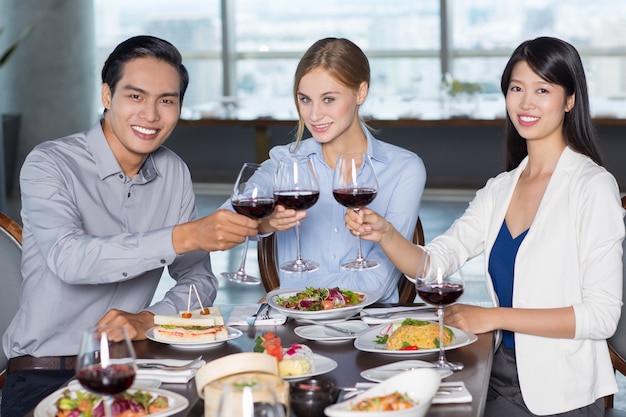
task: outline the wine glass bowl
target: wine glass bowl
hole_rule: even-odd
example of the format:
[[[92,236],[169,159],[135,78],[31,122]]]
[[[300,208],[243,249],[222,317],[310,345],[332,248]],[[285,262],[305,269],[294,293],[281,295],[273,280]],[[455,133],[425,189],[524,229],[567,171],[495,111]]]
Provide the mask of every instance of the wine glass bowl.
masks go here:
[[[336,162],[333,175],[333,196],[338,203],[357,212],[363,207],[371,203],[375,198],[378,192],[378,184],[375,172],[369,155],[364,153],[347,153],[339,156]],[[357,233],[357,256],[355,260],[343,264],[342,268],[350,270],[365,270],[374,268],[380,265],[377,261],[363,257],[362,253],[360,236]]]
[[[220,386],[221,392],[216,417],[285,417],[285,407],[279,401],[272,385],[262,381],[249,379],[251,380],[234,384],[223,384],[216,382]]]
[[[445,355],[444,336],[444,307],[455,302],[460,298],[464,291],[464,276],[460,266],[457,271],[450,274],[443,271],[428,251],[422,250],[421,256],[415,280],[416,291],[418,295],[423,301],[436,307],[437,311],[439,328],[439,356],[436,364],[438,368],[450,369],[454,371],[463,369],[463,364],[451,362],[447,360]]]
[[[89,328],[82,335],[80,350],[77,359],[76,374],[78,380],[83,387],[89,391],[103,396],[105,415],[111,417],[112,396],[124,392],[133,384],[136,373],[136,365],[134,349],[124,327],[112,325],[103,325]]]
[[[274,196],[277,204],[281,205],[288,209],[301,210],[305,210],[313,206],[319,200],[319,187],[316,174],[311,161],[308,157],[303,157],[292,155],[281,159],[274,178]],[[298,222],[295,228],[297,244],[297,255],[295,260],[285,262],[279,265],[279,269],[285,272],[311,272],[319,269],[319,264],[311,260],[306,260],[302,258],[300,240],[300,223]]]
[[[273,211],[275,204],[275,200],[273,194],[273,184],[271,178],[263,178],[263,173],[260,164],[252,163],[244,163],[240,171],[232,191],[230,201],[234,210],[238,213],[253,219],[261,219],[270,215]],[[257,285],[261,283],[260,279],[246,273],[245,267],[249,240],[246,236],[240,266],[236,272],[223,272],[221,275],[231,281],[242,284]]]

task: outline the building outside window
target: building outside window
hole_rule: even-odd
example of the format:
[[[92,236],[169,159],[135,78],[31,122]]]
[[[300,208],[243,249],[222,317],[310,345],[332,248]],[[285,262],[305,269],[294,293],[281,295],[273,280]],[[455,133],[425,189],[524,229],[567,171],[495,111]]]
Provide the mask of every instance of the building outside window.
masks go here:
[[[139,34],[151,34],[169,40],[180,49],[191,76],[183,117],[237,117],[243,119],[262,117],[294,119],[296,115],[292,95],[293,74],[299,58],[312,43],[321,38],[331,36],[349,38],[360,46],[369,57],[372,70],[370,95],[363,109],[364,115],[385,119],[408,117],[431,119],[461,116],[489,119],[504,116],[504,103],[499,88],[500,74],[511,52],[521,41],[539,36],[557,36],[572,43],[581,52],[587,73],[594,115],[626,118],[626,37],[620,36],[626,17],[626,3],[620,0],[571,1],[545,0],[341,0],[318,0],[314,8],[310,3],[297,0],[133,0],[94,0],[96,8],[96,35],[98,55],[95,67],[100,68],[109,51],[124,38]]]

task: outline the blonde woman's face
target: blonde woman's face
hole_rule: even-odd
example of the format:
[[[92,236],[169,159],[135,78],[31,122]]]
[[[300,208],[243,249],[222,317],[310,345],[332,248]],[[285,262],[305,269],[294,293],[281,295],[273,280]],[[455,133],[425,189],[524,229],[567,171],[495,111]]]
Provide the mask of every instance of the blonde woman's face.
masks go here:
[[[361,88],[356,92],[340,83],[330,75],[328,71],[322,68],[316,68],[302,77],[297,90],[297,101],[300,114],[306,126],[317,141],[321,143],[326,143],[339,139],[356,126],[360,130],[358,118],[358,106],[363,103],[367,94],[367,84],[363,83]]]

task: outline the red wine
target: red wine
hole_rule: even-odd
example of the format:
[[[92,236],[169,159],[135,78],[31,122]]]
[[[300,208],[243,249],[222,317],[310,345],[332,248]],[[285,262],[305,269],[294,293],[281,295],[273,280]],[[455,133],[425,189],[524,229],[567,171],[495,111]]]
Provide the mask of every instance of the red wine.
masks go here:
[[[454,302],[462,295],[464,290],[462,284],[448,283],[439,284],[421,285],[417,286],[417,292],[420,298],[431,305],[447,305]]]
[[[77,378],[81,384],[83,386],[92,392],[111,395],[123,392],[131,386],[135,378],[135,371],[133,367],[128,365],[113,365],[103,368],[99,365],[94,365],[77,371]]]
[[[377,194],[377,190],[370,188],[346,188],[340,189],[333,190],[333,195],[337,202],[346,207],[362,207],[367,205],[373,201]]]
[[[319,197],[319,191],[305,190],[287,190],[283,191],[275,192],[274,195],[276,198],[276,203],[284,206],[289,209],[301,210],[308,209],[316,203]]]
[[[232,206],[236,212],[251,218],[260,219],[265,217],[271,214],[275,205],[275,200],[272,198],[266,197],[268,198],[247,198],[232,202]]]

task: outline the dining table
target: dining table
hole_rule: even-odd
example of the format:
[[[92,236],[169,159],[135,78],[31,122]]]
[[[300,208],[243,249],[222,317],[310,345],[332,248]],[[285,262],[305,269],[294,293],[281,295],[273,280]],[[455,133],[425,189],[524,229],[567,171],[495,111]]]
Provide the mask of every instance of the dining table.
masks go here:
[[[300,343],[309,346],[314,353],[330,358],[337,363],[337,367],[331,371],[317,377],[333,381],[338,388],[354,388],[357,382],[369,382],[361,376],[361,371],[407,359],[417,359],[427,361],[437,360],[437,353],[401,357],[385,354],[363,351],[356,348],[352,339],[334,343],[306,340],[298,336],[294,331],[297,326],[308,325],[289,317],[286,322],[280,325],[230,326],[243,332],[240,337],[199,349],[181,348],[147,339],[133,342],[137,358],[154,359],[194,359],[200,355],[207,363],[227,355],[245,352],[253,352],[256,338],[268,332],[272,332],[282,340],[283,346],[288,346],[293,343]],[[478,417],[483,416],[492,364],[494,339],[492,332],[478,335],[476,341],[470,344],[445,351],[449,360],[462,363],[464,368],[447,377],[444,381],[463,381],[472,398],[469,403],[432,404],[427,414],[428,417]],[[204,417],[204,401],[198,396],[194,377],[187,383],[163,383],[159,388],[180,394],[188,399],[189,405],[183,410],[173,415],[177,417]],[[223,316],[226,320],[235,305],[220,305]],[[32,411],[27,417],[33,417]],[[376,304],[369,307],[375,308]]]

